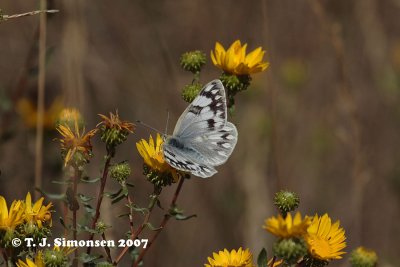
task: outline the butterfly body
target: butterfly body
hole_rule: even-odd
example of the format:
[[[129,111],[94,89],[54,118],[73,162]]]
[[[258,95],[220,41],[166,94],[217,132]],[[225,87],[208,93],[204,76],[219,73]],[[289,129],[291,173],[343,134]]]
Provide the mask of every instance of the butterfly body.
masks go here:
[[[186,109],[179,118],[172,136],[167,136],[163,145],[163,151],[165,160],[173,167],[179,170],[189,172],[197,176],[204,178],[210,177],[217,172],[214,167],[225,163],[231,154],[236,144],[238,134],[235,126],[231,123],[227,121],[227,112],[225,90],[220,80],[214,80],[203,87],[199,94],[194,100]]]

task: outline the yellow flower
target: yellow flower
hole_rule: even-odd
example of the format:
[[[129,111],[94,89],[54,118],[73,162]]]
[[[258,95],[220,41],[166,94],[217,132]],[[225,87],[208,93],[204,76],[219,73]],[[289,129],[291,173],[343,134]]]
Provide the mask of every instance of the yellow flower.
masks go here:
[[[26,196],[25,205],[25,221],[30,222],[37,223],[38,227],[41,228],[42,226],[42,222],[43,222],[49,221],[51,225],[51,217],[50,208],[52,207],[52,203],[50,203],[46,206],[42,205],[44,198],[42,197],[36,202],[32,205],[32,202],[30,193],[28,192]]]
[[[91,157],[91,153],[92,147],[90,140],[95,134],[97,131],[97,129],[94,129],[85,134],[84,133],[84,129],[80,133],[77,119],[74,123],[74,131],[67,125],[58,125],[56,129],[61,134],[63,138],[59,139],[61,146],[62,151],[66,153],[64,161],[65,167],[78,150],[87,161]]]
[[[317,215],[314,216],[311,224],[307,230],[307,234],[305,238],[308,245],[308,249],[312,256],[318,259],[328,261],[334,259],[339,259],[343,257],[341,255],[345,253],[342,249],[346,248],[345,238],[346,240],[344,228],[340,228],[340,222],[338,221],[332,224],[331,219],[328,214],[324,214],[321,218]]]
[[[41,254],[40,250],[35,258],[34,262],[28,258],[27,257],[25,262],[19,259],[17,265],[17,267],[45,267],[45,265],[42,256],[42,252]]]
[[[268,261],[267,266],[270,267],[276,267],[280,266],[283,262],[283,259],[277,260],[276,259],[272,265],[272,263],[274,258],[272,258]]]
[[[170,172],[175,176],[177,177],[177,173],[175,169],[174,169],[164,160],[162,148],[163,140],[157,132],[155,143],[152,136],[150,134],[149,142],[143,139],[136,143],[137,150],[143,159],[145,164],[152,169],[160,173],[165,173]]]
[[[224,251],[219,251],[217,255],[217,253],[213,253],[213,258],[209,257],[208,258],[208,264],[203,265],[206,267],[255,267],[254,263],[253,262],[253,257],[251,253],[248,249],[244,250],[240,247],[237,251],[233,249],[230,253],[227,249],[224,249]]]
[[[26,98],[23,98],[18,101],[16,106],[17,112],[21,117],[27,127],[34,128],[36,127],[37,121],[38,111],[36,105],[30,100]],[[62,102],[60,98],[56,98],[51,104],[48,108],[46,108],[44,113],[43,124],[44,128],[49,129],[54,129],[56,121],[63,107]]]
[[[16,226],[20,225],[24,220],[24,203],[21,201],[13,201],[11,205],[10,209],[8,209],[6,201],[4,197],[0,196],[0,229],[5,230],[14,230]]]
[[[82,124],[83,124],[83,119],[81,113],[75,108],[65,108],[61,110],[59,114],[57,124],[67,125],[72,126],[74,125],[75,121],[77,121],[79,126]]]
[[[300,213],[301,212],[297,212],[293,219],[290,213],[288,213],[285,219],[279,214],[277,218],[273,217],[266,219],[263,228],[276,236],[284,238],[295,237],[299,237],[304,235],[307,233],[307,229],[311,222],[310,218],[306,216],[303,220]]]
[[[213,64],[227,73],[238,75],[248,75],[263,71],[269,66],[269,62],[263,62],[263,57],[266,52],[259,47],[246,55],[247,43],[242,46],[240,40],[236,40],[230,47],[228,50],[225,50],[223,46],[218,42],[216,43],[214,51],[211,51],[211,57]]]

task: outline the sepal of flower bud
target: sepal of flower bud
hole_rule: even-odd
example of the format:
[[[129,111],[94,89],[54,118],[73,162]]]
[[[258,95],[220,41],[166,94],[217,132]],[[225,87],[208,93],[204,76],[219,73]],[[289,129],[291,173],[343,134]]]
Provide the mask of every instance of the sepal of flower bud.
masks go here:
[[[181,55],[180,64],[181,66],[184,70],[192,72],[194,74],[198,72],[200,72],[201,68],[205,65],[206,61],[206,54],[201,51],[197,50],[195,51],[187,52]]]
[[[199,93],[202,88],[202,86],[201,84],[196,82],[196,83],[186,85],[183,89],[182,92],[182,97],[186,102],[190,103],[197,97]]]
[[[294,264],[305,255],[307,254],[307,248],[306,244],[304,240],[300,238],[290,238],[288,239],[282,239],[276,242],[273,246],[273,254],[279,258],[282,258],[288,265]]]
[[[352,267],[372,267],[376,266],[378,259],[376,252],[372,250],[364,248],[365,247],[358,247],[358,248],[352,251],[350,258],[350,263]]]
[[[300,200],[298,196],[293,192],[285,191],[286,190],[281,190],[275,194],[274,201],[275,206],[278,208],[281,213],[283,217],[286,217],[287,212],[293,211],[294,210],[298,207]]]
[[[122,162],[111,167],[110,172],[111,177],[115,180],[121,184],[125,183],[127,178],[131,175],[131,169],[128,163],[126,162]]]

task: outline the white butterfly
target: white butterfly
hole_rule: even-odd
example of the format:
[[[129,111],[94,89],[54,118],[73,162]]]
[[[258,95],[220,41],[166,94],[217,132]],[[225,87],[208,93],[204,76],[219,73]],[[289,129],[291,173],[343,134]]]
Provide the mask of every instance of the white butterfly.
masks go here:
[[[238,135],[236,127],[231,123],[227,121],[227,110],[225,90],[220,80],[214,80],[204,86],[198,95],[182,114],[177,122],[172,136],[167,137],[163,145],[163,152],[165,160],[173,167],[179,170],[192,173],[194,175],[204,178],[214,175],[217,171],[214,167],[225,163],[231,154],[237,142]]]

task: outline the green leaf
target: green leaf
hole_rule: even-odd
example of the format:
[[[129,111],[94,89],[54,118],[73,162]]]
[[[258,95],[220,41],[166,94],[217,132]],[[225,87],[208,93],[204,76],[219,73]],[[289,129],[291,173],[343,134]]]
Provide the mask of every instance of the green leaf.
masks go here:
[[[72,183],[70,181],[66,181],[60,180],[62,181],[57,180],[53,180],[52,182],[51,180],[51,183],[55,184],[68,185]]]
[[[139,212],[143,214],[144,215],[148,213],[149,211],[149,209],[147,208],[143,208],[136,206],[138,205],[133,204],[131,205],[127,204],[126,206],[131,209],[137,212]]]
[[[61,217],[59,217],[59,220],[61,224],[64,228],[69,230],[69,228],[65,223],[64,219]]]
[[[122,190],[122,188],[120,189],[116,192],[114,193],[108,192],[104,192],[104,195],[112,199],[113,199],[121,194]]]
[[[101,180],[101,177],[93,178],[95,179],[89,179],[88,177],[84,177],[80,179],[82,180],[81,181],[84,183],[95,183]]]
[[[94,197],[84,195],[84,194],[79,193],[78,196],[82,203],[86,203],[85,204],[94,199]]]
[[[146,222],[145,227],[147,227],[151,230],[153,231],[157,231],[162,229],[162,227],[157,227],[159,228],[154,227],[151,223],[147,223]]]
[[[101,255],[90,255],[85,253],[81,253],[78,258],[82,263],[89,263],[95,261],[97,259],[101,258]]]
[[[178,214],[174,215],[175,219],[178,220],[186,220],[196,217],[198,216],[195,214],[193,214],[188,216],[181,214]]]
[[[40,193],[44,195],[48,198],[54,200],[64,200],[65,198],[65,194],[55,194],[49,193],[39,188],[36,188],[36,190],[40,192]]]
[[[130,213],[126,213],[122,214],[116,216],[119,218],[126,217],[130,216]]]
[[[264,247],[263,249],[262,247],[262,249],[259,254],[257,258],[257,263],[258,267],[267,267],[267,263],[268,261],[267,256],[267,252]]]

